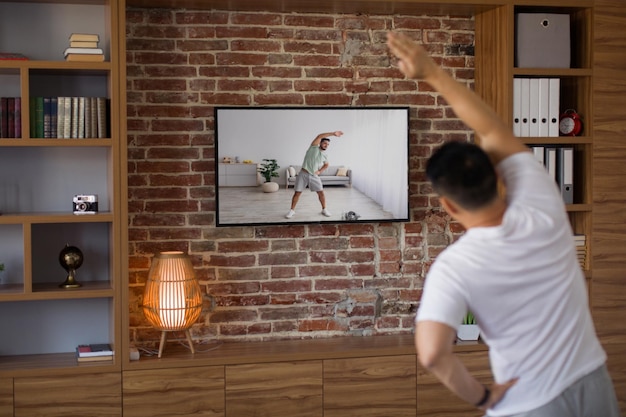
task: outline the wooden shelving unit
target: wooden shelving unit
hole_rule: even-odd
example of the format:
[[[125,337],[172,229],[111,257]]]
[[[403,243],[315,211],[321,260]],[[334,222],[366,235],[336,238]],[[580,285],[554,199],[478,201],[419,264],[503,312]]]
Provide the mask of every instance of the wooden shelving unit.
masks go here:
[[[87,372],[120,372],[122,359],[101,363],[78,364],[73,350],[80,343],[110,342],[116,351],[121,351],[121,288],[124,282],[121,272],[124,261],[121,227],[126,200],[122,193],[121,167],[125,153],[119,132],[120,96],[119,66],[124,60],[119,51],[120,32],[118,22],[123,4],[115,0],[87,0],[81,1],[43,0],[30,2],[0,1],[0,25],[15,36],[0,39],[0,51],[24,53],[29,60],[0,60],[0,97],[21,97],[21,137],[0,139],[0,260],[7,267],[0,288],[0,313],[3,318],[0,327],[0,381],[13,380],[14,398],[25,398],[32,387],[21,378],[42,375],[78,375]],[[29,103],[31,97],[58,97],[63,96],[106,97],[109,104],[107,138],[63,139],[35,137],[30,121],[35,117]],[[69,35],[76,32],[98,34],[106,57],[105,62],[67,62],[63,60],[63,50],[69,46]],[[60,288],[67,274],[59,262],[59,253],[67,243],[81,248],[85,260],[75,273],[81,288]],[[73,215],[72,199],[75,194],[98,194],[99,213],[93,215]],[[50,25],[48,19],[56,19],[58,26]],[[87,406],[83,415],[94,415]]]

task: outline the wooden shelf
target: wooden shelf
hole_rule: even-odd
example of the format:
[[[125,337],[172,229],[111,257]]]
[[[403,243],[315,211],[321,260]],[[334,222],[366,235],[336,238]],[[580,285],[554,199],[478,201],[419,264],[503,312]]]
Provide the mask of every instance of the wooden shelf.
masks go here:
[[[361,337],[343,337],[320,339],[242,342],[218,342],[194,345],[196,353],[192,354],[188,347],[174,341],[166,343],[161,359],[155,356],[142,356],[139,361],[132,361],[125,369],[129,370],[218,365],[251,364],[293,361],[335,359],[380,356],[415,355],[414,335],[410,334],[400,335]],[[455,345],[455,351],[460,352],[487,351],[487,346],[481,342],[460,342]]]
[[[23,146],[44,147],[50,146],[51,147],[112,147],[112,142],[110,138],[94,139],[63,139],[51,138],[47,139],[35,138],[0,138],[0,146],[19,147]]]
[[[32,376],[61,375],[68,374],[72,375],[81,373],[94,374],[92,373],[119,371],[119,360],[96,362],[77,362],[75,352],[65,352],[52,354],[30,355],[0,356],[0,378],[7,377],[25,377]]]
[[[114,219],[114,215],[110,212],[100,212],[96,214],[75,215],[71,212],[55,212],[53,213],[19,213],[15,214],[11,213],[3,213],[0,217],[0,224],[35,224],[58,223],[111,223]]]

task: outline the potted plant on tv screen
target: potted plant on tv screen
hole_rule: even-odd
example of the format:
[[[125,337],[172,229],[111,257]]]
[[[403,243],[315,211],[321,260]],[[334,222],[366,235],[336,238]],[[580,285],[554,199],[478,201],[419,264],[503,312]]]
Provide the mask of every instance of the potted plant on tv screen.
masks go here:
[[[478,340],[480,333],[480,329],[472,312],[467,312],[463,319],[462,323],[459,327],[457,331],[457,337],[461,340],[467,341],[472,340]]]
[[[273,178],[279,177],[278,168],[281,168],[277,163],[277,159],[263,159],[263,163],[260,164],[258,171],[265,179],[265,183],[262,184],[262,188],[264,192],[273,192],[278,191],[279,187],[278,183],[272,181]]]

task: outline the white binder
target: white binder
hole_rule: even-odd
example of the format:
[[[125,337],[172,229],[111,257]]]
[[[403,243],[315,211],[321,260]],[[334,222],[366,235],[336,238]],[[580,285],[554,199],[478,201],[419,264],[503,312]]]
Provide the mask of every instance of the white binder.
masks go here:
[[[538,137],[549,137],[549,78],[538,78],[539,84],[539,128]]]
[[[556,182],[557,180],[557,149],[548,147],[544,149],[545,151],[544,163],[550,177]]]
[[[515,136],[521,136],[521,78],[514,78],[513,89],[513,132]]]
[[[545,151],[543,146],[532,146],[531,148],[536,160],[543,166],[545,166],[544,160],[545,158]]]
[[[574,150],[570,147],[560,147],[558,150],[557,159],[558,163],[557,180],[565,204],[573,204],[573,190],[574,186],[573,179],[573,158]]]
[[[559,137],[559,119],[560,111],[559,113],[560,101],[560,78],[550,78],[549,81],[549,137]]]
[[[535,78],[531,78],[529,82],[529,92],[530,96],[529,105],[530,109],[529,116],[529,137],[539,137],[539,120],[540,116],[539,111],[540,111],[539,104],[539,79]]]
[[[530,78],[521,78],[521,108],[520,112],[521,116],[521,124],[520,137],[529,137],[529,130],[530,122],[529,124],[530,108]]]

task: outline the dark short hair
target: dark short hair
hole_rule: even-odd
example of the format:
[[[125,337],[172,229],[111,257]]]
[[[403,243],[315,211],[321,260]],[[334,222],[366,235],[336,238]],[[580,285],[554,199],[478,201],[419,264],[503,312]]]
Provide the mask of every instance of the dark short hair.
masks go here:
[[[320,143],[326,141],[330,142],[330,139],[328,138],[322,138],[320,142]]]
[[[497,196],[497,177],[494,166],[489,157],[480,147],[474,144],[465,142],[452,141],[446,143],[437,149],[429,159],[427,163],[426,174],[436,192],[440,195],[448,198],[467,210],[474,210],[485,206],[492,202]]]

